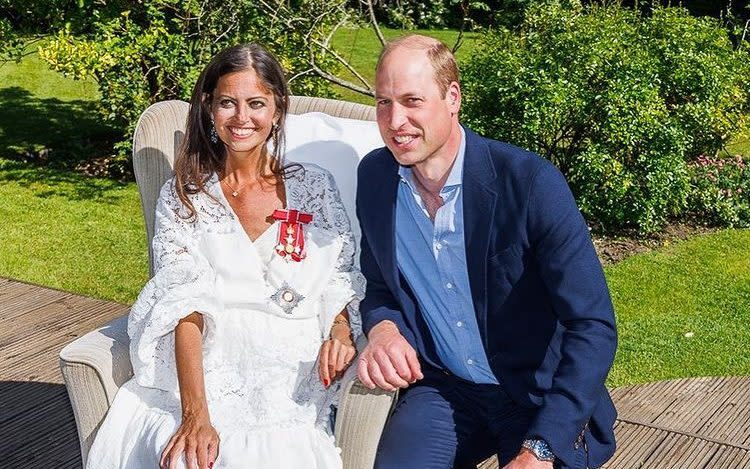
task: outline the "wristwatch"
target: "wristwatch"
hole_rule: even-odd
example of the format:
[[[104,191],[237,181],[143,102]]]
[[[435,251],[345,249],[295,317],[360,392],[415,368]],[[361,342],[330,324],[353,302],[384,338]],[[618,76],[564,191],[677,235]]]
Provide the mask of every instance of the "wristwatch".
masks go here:
[[[539,461],[550,462],[555,462],[555,456],[551,449],[549,445],[545,440],[541,439],[528,439],[523,442],[522,447],[527,449],[534,454],[534,455]]]

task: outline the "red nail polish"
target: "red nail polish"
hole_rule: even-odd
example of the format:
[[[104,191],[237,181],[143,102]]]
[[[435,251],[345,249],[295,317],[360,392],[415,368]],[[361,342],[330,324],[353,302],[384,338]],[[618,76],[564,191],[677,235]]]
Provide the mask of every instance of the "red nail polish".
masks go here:
[[[213,467],[214,463],[213,461],[210,461],[208,464],[209,469],[211,469]]]
[[[323,382],[325,387],[328,387],[329,385],[329,380],[325,379],[324,380]]]

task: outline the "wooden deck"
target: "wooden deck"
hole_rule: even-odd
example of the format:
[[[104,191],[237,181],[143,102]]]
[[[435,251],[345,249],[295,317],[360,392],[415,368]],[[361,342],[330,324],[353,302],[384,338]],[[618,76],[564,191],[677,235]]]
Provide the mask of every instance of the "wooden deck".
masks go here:
[[[63,346],[77,337],[127,312],[127,306],[0,278],[0,468],[80,468],[81,464],[74,420],[59,370],[57,354]],[[683,379],[615,389],[612,394],[619,412],[616,430],[619,451],[604,469],[656,468],[707,469],[733,469],[750,468],[750,377],[720,377]],[[481,464],[481,469],[498,468],[495,459]]]
[[[79,296],[63,292],[0,278],[0,468],[81,468],[80,451],[73,414],[58,366],[58,353],[63,346],[83,334],[127,312],[129,306]]]

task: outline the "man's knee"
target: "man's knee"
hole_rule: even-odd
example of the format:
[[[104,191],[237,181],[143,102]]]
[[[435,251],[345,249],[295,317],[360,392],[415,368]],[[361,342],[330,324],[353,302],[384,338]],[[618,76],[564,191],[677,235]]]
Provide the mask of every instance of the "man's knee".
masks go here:
[[[377,453],[375,469],[391,469],[409,467],[429,469],[452,468],[456,452],[458,438],[457,433],[463,430],[454,422],[454,406],[436,389],[428,387],[420,387],[410,390],[400,399],[384,430]]]

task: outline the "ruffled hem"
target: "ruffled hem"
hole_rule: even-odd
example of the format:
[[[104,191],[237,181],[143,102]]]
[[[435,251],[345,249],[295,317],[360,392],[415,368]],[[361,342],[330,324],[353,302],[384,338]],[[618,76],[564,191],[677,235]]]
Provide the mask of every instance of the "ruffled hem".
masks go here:
[[[139,469],[149,467],[156,467],[162,450],[177,428],[177,414],[149,406],[149,396],[142,399],[133,392],[138,387],[132,381],[121,387],[88,455],[87,469]],[[342,469],[340,449],[335,446],[333,437],[311,424],[297,424],[281,428],[269,427],[247,431],[238,430],[224,431],[217,427],[220,437],[219,456],[214,465],[214,469],[249,467],[256,469],[302,468],[319,469]],[[184,464],[178,464],[178,468],[185,468]]]

